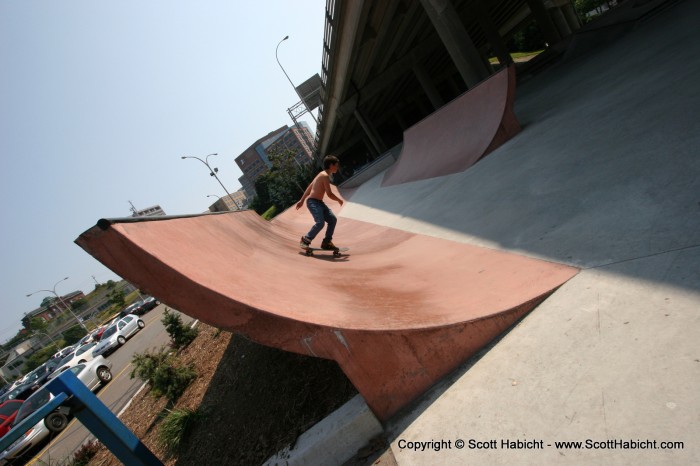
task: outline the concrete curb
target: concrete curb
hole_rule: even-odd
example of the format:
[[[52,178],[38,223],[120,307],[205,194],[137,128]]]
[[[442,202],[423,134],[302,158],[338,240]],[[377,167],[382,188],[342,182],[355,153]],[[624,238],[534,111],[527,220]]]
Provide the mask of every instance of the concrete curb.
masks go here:
[[[355,455],[359,449],[368,444],[371,439],[383,432],[382,426],[370,410],[361,395],[357,395],[299,437],[293,447],[287,447],[266,461],[264,466],[286,466],[315,464],[332,465],[341,465]]]

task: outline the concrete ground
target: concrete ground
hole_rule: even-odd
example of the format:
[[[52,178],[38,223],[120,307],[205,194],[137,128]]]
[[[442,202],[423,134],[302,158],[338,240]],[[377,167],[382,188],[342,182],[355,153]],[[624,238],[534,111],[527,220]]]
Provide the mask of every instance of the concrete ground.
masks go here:
[[[455,464],[700,464],[700,224],[700,35],[697,31],[700,2],[687,0],[664,10],[606,46],[543,71],[518,88],[515,111],[524,130],[467,172],[380,189],[381,174],[359,187],[340,215],[347,217],[571,265],[583,269],[501,339],[442,382],[385,427],[393,455],[398,465]],[[582,442],[581,447],[557,442]]]

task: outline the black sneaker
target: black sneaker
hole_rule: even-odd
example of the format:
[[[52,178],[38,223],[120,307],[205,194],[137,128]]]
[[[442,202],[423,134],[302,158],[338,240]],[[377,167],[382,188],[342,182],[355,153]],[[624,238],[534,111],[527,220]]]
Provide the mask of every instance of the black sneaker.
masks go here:
[[[324,239],[321,245],[321,249],[328,250],[334,250],[338,249],[332,242],[331,240],[326,240]]]
[[[309,240],[304,236],[302,236],[300,242],[300,247],[303,249],[307,249],[310,247],[311,241]]]

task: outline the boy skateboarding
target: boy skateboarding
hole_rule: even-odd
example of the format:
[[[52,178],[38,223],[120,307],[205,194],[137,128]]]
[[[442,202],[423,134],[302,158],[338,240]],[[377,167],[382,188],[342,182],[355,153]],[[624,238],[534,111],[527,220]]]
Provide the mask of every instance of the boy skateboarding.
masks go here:
[[[320,232],[323,228],[324,224],[327,224],[325,235],[320,248],[326,250],[339,250],[332,242],[332,238],[337,220],[334,214],[326,205],[323,200],[325,194],[331,199],[336,201],[342,206],[344,201],[331,192],[330,181],[330,176],[338,171],[339,167],[339,159],[334,156],[326,156],[323,161],[323,170],[319,172],[310,184],[296,205],[297,211],[306,202],[307,207],[311,213],[315,222],[307,234],[301,237],[300,246],[304,249],[309,250],[311,242]]]

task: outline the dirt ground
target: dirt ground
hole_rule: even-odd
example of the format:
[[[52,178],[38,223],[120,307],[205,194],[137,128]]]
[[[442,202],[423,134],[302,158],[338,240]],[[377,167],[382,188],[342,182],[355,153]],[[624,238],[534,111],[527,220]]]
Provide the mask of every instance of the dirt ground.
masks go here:
[[[120,418],[127,425],[165,465],[256,465],[262,463],[352,397],[357,393],[335,362],[293,354],[255,344],[243,338],[202,324],[198,337],[179,354],[182,364],[193,364],[198,376],[173,406],[168,406],[165,398],[155,399],[146,388],[138,394]],[[194,426],[188,439],[175,455],[169,456],[156,440],[160,422],[167,410],[181,408],[199,409],[204,415]],[[90,466],[120,465],[121,463],[104,446],[90,462]]]

